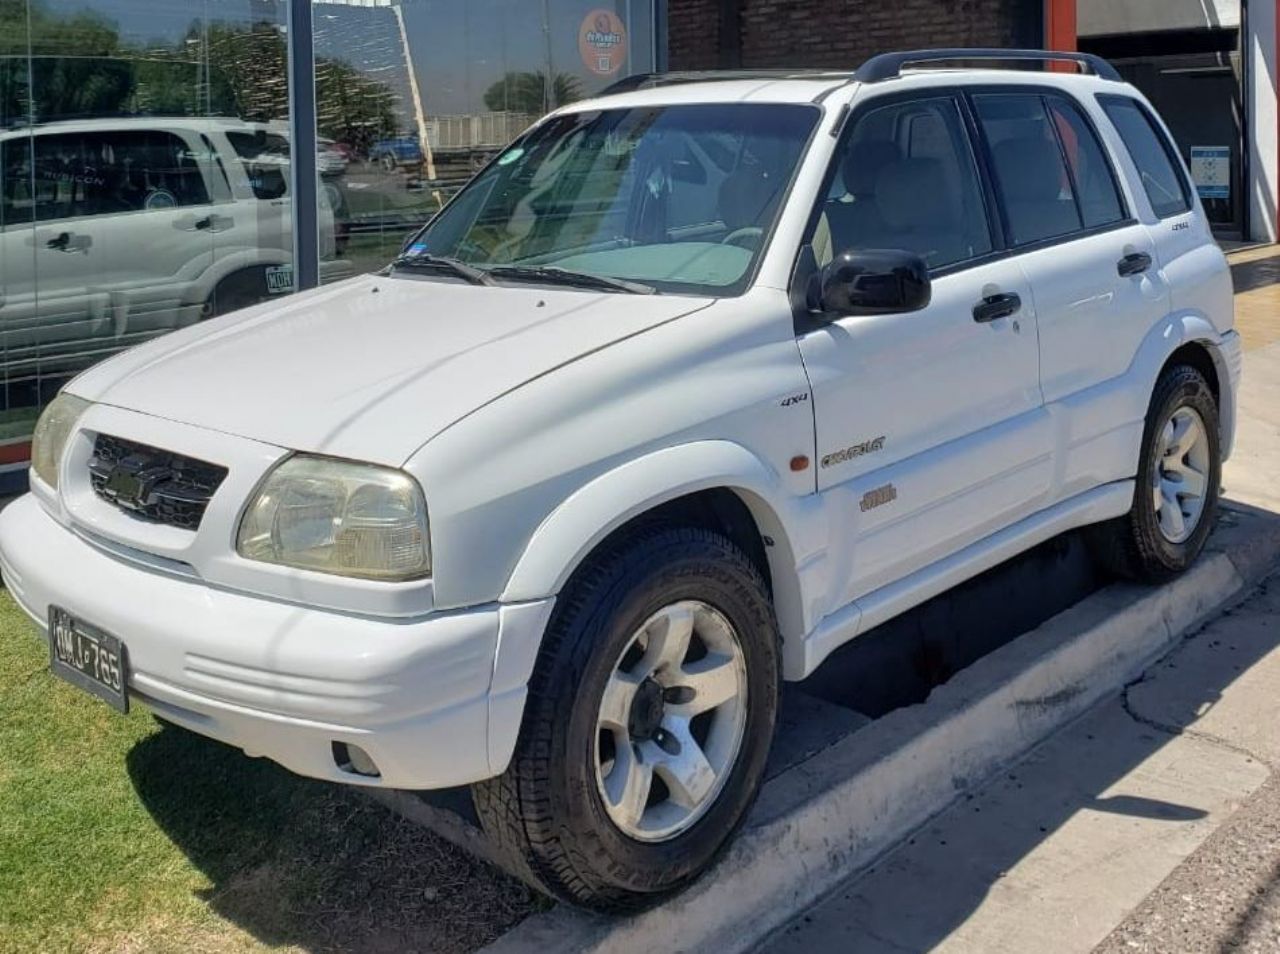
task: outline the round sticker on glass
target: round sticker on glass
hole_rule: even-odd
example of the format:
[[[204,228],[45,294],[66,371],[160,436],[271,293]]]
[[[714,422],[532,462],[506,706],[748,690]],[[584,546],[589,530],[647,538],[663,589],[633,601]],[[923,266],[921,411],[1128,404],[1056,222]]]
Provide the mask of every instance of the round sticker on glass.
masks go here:
[[[507,151],[500,156],[497,161],[497,165],[504,166],[516,161],[523,155],[525,151],[523,147],[517,147]]]
[[[579,32],[579,48],[582,59],[587,69],[598,75],[609,76],[618,72],[624,64],[626,57],[626,26],[616,13],[605,9],[594,9],[587,14],[581,24]]]

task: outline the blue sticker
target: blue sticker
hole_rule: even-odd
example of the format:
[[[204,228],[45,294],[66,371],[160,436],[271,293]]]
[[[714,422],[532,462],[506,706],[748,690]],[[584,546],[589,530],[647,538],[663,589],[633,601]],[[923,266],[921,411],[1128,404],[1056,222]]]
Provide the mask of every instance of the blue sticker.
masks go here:
[[[411,254],[420,254],[427,251],[427,244],[423,242],[418,242],[411,245],[407,251]]]
[[[497,161],[498,166],[504,166],[516,161],[523,155],[525,151],[523,147],[516,147],[503,154]]]

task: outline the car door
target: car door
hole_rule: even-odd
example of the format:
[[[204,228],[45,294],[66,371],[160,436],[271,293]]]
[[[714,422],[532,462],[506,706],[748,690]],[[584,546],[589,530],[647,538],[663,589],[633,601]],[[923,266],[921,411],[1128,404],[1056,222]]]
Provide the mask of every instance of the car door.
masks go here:
[[[974,91],[974,109],[987,148],[1005,220],[1005,233],[1033,290],[1040,340],[1041,384],[1047,406],[1066,401],[1059,451],[1061,468],[1053,496],[1061,500],[1121,476],[1115,463],[1130,458],[1128,443],[1137,446],[1106,407],[1105,388],[1124,374],[1150,328],[1168,312],[1169,291],[1155,260],[1155,248],[1149,231],[1130,214],[1114,171],[1087,111],[1071,97],[1050,89],[1024,88]]]
[[[28,131],[0,138],[0,185],[3,193],[0,197],[0,341],[3,345],[7,367],[23,372],[24,353],[19,351],[22,329],[33,327],[35,309],[34,224],[35,197],[32,192],[31,161],[31,138]]]
[[[845,582],[844,600],[856,599],[983,538],[1034,511],[1044,498],[1051,474],[1049,429],[1039,390],[1037,341],[1028,285],[1017,263],[998,254],[998,236],[980,181],[962,98],[933,92],[912,97],[879,97],[855,109],[836,155],[821,209],[816,209],[808,240],[818,264],[847,249],[905,249],[920,255],[931,270],[932,300],[915,313],[821,317],[797,339],[813,388],[818,457],[818,488],[848,520],[850,565],[836,571]]]
[[[82,148],[97,159],[100,176],[106,183],[83,227],[91,242],[89,256],[94,262],[96,280],[107,296],[106,307],[113,347],[126,347],[198,320],[203,302],[198,284],[212,264],[214,216],[197,141],[190,141],[179,130],[130,122],[118,128],[98,130],[81,138]]]

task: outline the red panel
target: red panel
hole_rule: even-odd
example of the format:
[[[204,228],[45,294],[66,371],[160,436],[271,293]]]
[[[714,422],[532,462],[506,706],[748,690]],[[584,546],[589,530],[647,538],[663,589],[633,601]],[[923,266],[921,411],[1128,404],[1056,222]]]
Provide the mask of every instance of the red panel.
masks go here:
[[[1077,0],[1045,0],[1045,23],[1046,27],[1045,48],[1050,50],[1073,51],[1077,50]]]
[[[31,453],[31,444],[25,441],[16,443],[0,444],[0,465],[30,461]]]

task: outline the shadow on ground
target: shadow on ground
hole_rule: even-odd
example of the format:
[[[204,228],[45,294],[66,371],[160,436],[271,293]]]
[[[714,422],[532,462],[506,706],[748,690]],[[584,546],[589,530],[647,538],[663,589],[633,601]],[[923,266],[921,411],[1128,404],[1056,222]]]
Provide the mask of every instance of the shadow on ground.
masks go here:
[[[1255,260],[1234,263],[1230,266],[1235,293],[1239,294],[1255,290],[1262,287],[1280,283],[1280,254]]]
[[[350,789],[298,777],[265,760],[249,759],[237,750],[169,726],[135,746],[128,756],[128,772],[139,796],[154,819],[213,884],[203,898],[214,911],[268,945],[294,945],[308,950],[366,952],[414,951],[448,954],[473,950],[500,934],[541,903],[528,888]]]

